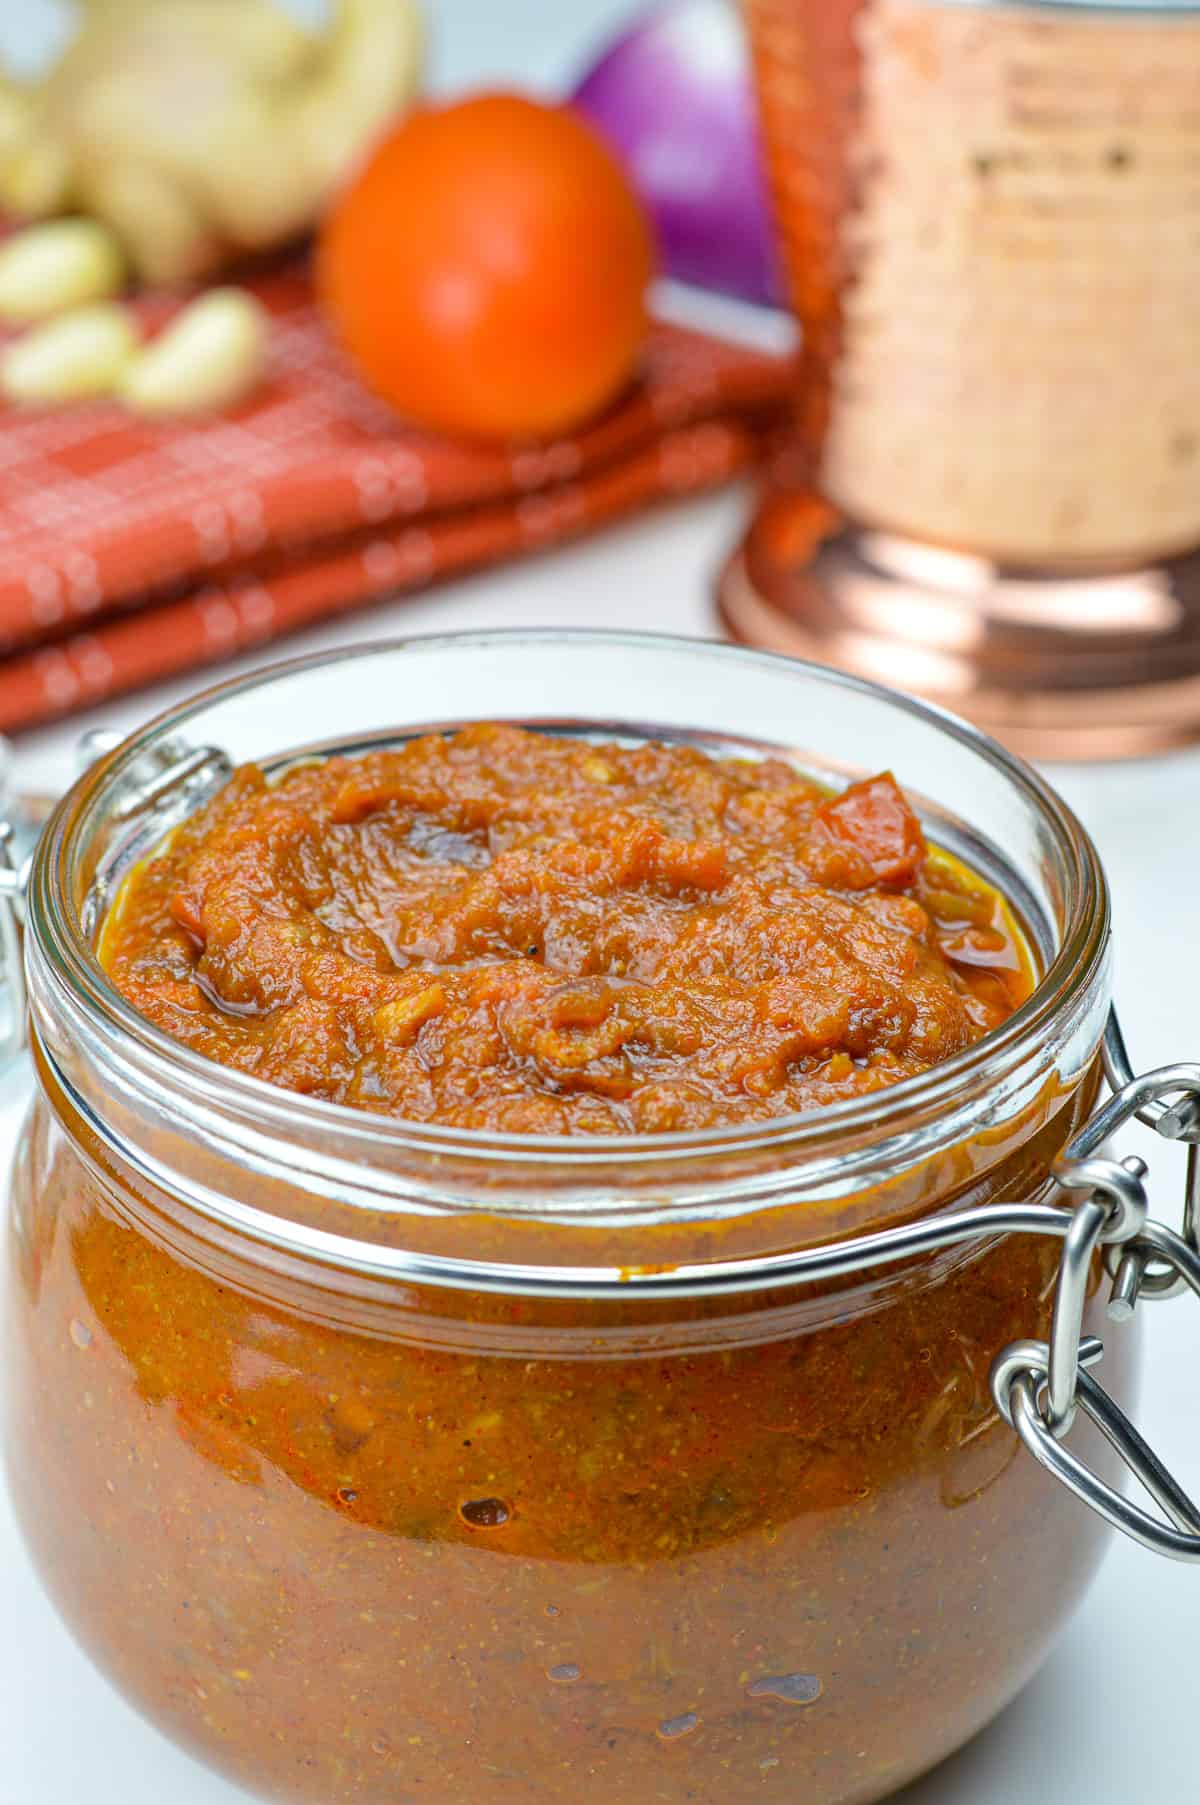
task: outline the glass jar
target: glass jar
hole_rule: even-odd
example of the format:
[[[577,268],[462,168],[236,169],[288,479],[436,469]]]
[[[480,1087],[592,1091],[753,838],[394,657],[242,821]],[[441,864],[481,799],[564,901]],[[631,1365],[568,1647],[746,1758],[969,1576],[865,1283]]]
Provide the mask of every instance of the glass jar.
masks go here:
[[[38,1093],[17,1157],[8,1232],[3,1429],[14,1499],[33,1555],[62,1614],[105,1672],[164,1730],[244,1784],[283,1801],[501,1805],[642,1805],[645,1800],[866,1802],[892,1791],[978,1730],[1033,1673],[1094,1572],[1105,1530],[1023,1452],[988,1383],[993,1360],[1019,1337],[1049,1337],[1062,1231],[1004,1237],[992,1229],[1055,1219],[1055,1162],[1094,1107],[1109,1000],[1108,900],[1094,848],[1039,777],[948,716],[826,670],[681,640],[535,632],[410,641],[293,663],[214,690],[149,726],[84,774],[53,816],[37,851],[26,903],[26,956]],[[119,877],[239,764],[356,752],[481,716],[576,732],[681,738],[721,751],[780,751],[828,780],[894,765],[935,837],[1001,885],[1020,911],[1044,975],[1032,999],[1002,1028],[919,1079],[819,1114],[702,1133],[592,1140],[498,1136],[384,1119],[291,1094],[210,1063],[154,1030],[109,985],[93,953],[98,926]],[[1080,1256],[1085,1333],[1102,1319],[1097,1228]],[[1129,1398],[1133,1344],[1126,1333],[1105,1360],[1108,1393]],[[857,1259],[905,1223],[928,1241],[879,1265]],[[1102,1475],[1114,1456],[1086,1421],[1072,1440]],[[976,1233],[956,1240],[945,1225],[969,1209]]]
[[[1021,750],[1052,757],[1111,757],[1195,738],[1200,711],[1200,378],[1190,347],[1200,268],[1200,108],[1200,7],[1195,0],[740,0],[752,47],[763,136],[790,299],[803,329],[797,438],[720,589],[725,620],[738,638],[830,660],[949,703]]]

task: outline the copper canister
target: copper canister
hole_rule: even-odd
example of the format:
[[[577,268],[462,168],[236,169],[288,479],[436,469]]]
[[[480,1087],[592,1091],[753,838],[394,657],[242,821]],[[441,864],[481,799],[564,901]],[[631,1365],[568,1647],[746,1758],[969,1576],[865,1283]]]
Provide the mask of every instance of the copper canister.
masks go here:
[[[1200,714],[1200,357],[1200,6],[994,0],[744,0],[775,207],[792,299],[803,333],[796,439],[722,592],[727,621],[739,636],[832,658],[951,701],[1034,751],[1127,752],[1192,734]]]

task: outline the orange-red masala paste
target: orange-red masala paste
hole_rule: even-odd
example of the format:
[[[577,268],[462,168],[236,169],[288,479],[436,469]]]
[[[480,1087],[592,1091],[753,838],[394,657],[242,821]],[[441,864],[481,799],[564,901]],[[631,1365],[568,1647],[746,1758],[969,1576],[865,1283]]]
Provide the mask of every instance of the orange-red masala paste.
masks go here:
[[[851,1097],[926,1071],[1003,1021],[1029,992],[1030,974],[1013,923],[998,895],[925,843],[916,815],[889,773],[833,795],[780,760],[717,759],[685,746],[644,743],[629,748],[482,724],[364,757],[298,765],[273,782],[248,766],[131,879],[105,934],[101,955],[115,984],[155,1024],[211,1058],[300,1092],[398,1116],[478,1129],[569,1134],[685,1130],[778,1116]]]

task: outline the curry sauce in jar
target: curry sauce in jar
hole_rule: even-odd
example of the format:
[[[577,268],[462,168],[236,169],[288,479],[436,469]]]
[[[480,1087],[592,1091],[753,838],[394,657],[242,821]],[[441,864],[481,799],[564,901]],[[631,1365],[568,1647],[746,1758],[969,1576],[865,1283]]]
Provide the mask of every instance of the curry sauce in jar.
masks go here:
[[[949,719],[831,672],[680,641],[517,633],[415,642],[285,666],[216,691],[154,726],[79,780],[41,844],[28,901],[29,978],[40,1089],[18,1159],[9,1237],[5,1429],[11,1482],[29,1543],[61,1610],[104,1669],[165,1730],[263,1796],[300,1802],[510,1802],[869,1801],[894,1790],[987,1722],[1034,1670],[1095,1569],[1104,1533],[1024,1452],[994,1403],[988,1371],[1008,1344],[1047,1332],[1060,1248],[1046,1237],[992,1236],[879,1266],[789,1277],[804,1254],[950,1209],[1048,1200],[1054,1162],[1093,1108],[1108,1000],[1107,901],[1093,850],[1068,812],[1031,772]],[[1105,1382],[1128,1395],[1119,1356]]]

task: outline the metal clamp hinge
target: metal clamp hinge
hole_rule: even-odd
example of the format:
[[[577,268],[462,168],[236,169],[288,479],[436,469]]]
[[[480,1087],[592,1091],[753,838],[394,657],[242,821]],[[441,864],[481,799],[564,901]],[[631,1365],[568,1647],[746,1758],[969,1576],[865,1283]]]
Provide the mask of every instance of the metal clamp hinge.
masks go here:
[[[1181,1488],[1091,1371],[1104,1354],[1101,1340],[1083,1335],[1084,1310],[1095,1259],[1099,1253],[1110,1281],[1107,1317],[1114,1323],[1127,1322],[1141,1302],[1167,1299],[1189,1289],[1200,1299],[1200,1066],[1173,1066],[1134,1078],[1114,1015],[1106,1041],[1106,1062],[1115,1094],[1072,1142],[1055,1173],[1063,1191],[1079,1196],[1064,1240],[1048,1341],[1022,1341],[1005,1348],[993,1365],[990,1382],[997,1406],[1034,1458],[1106,1521],[1145,1546],[1174,1559],[1200,1561],[1200,1509]],[[1182,1233],[1149,1218],[1145,1163],[1134,1156],[1118,1161],[1096,1157],[1093,1149],[1133,1117],[1148,1123],[1165,1137],[1188,1143]],[[1080,1412],[1089,1418],[1154,1505],[1156,1513],[1126,1498],[1064,1444]]]

